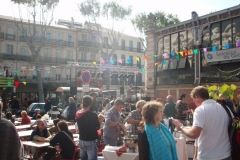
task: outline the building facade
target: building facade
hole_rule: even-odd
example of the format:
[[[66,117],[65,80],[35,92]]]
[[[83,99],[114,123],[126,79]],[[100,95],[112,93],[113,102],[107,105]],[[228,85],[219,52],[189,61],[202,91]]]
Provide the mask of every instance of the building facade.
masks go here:
[[[24,26],[22,32],[18,29],[16,24],[20,23],[19,20],[5,16],[0,16],[0,76],[4,76],[6,68],[8,69],[8,76],[13,76],[15,82],[19,82],[18,87],[13,92],[13,88],[6,88],[9,99],[11,97],[12,93],[16,91],[16,95],[20,98],[20,102],[25,97],[32,99],[38,94],[37,83],[37,76],[36,72],[40,71],[42,76],[44,91],[45,95],[54,95],[56,88],[62,86],[81,86],[81,73],[86,70],[91,71],[92,80],[90,83],[90,87],[96,87],[104,89],[106,88],[104,72],[107,69],[101,66],[102,60],[99,49],[99,36],[94,32],[89,33],[86,28],[80,23],[74,22],[74,20],[70,21],[60,20],[48,28],[44,36],[45,44],[40,53],[40,68],[35,67],[34,59],[25,38],[31,35],[32,29],[28,27],[27,23],[23,23]],[[141,72],[141,68],[145,66],[145,61],[143,51],[140,41],[137,37],[128,36],[123,34],[118,48],[110,58],[113,63],[109,65],[111,76],[109,77],[111,82],[110,89],[119,91],[120,82],[124,78],[125,96],[131,85],[141,88],[145,86],[145,75]],[[103,30],[104,39],[111,48],[111,43],[108,36]],[[41,26],[37,25],[36,34],[40,33]],[[138,74],[135,74],[136,70],[140,70]],[[132,59],[128,64],[127,59]]]
[[[237,96],[240,92],[240,44],[240,5],[234,7],[212,13],[204,16],[198,17],[197,12],[192,12],[192,19],[161,29],[156,28],[151,21],[151,16],[149,16],[149,22],[148,29],[146,32],[148,45],[146,50],[146,54],[150,55],[149,63],[155,64],[155,68],[148,70],[148,85],[147,83],[148,96],[154,99],[159,98],[165,99],[167,95],[173,95],[175,102],[181,93],[187,94],[187,100],[190,104],[192,101],[189,95],[192,89],[196,86],[201,85],[205,86],[210,85],[235,84],[237,88],[234,95],[234,99],[238,100]]]

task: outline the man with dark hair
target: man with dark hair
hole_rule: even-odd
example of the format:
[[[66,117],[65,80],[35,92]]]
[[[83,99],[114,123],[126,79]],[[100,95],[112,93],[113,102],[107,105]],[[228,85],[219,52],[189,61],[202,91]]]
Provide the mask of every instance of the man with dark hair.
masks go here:
[[[177,129],[182,131],[182,133],[189,137],[194,139],[198,139],[198,157],[197,155],[198,160],[211,160],[215,159],[222,160],[231,160],[231,154],[230,156],[231,148],[228,133],[229,118],[224,108],[214,100],[209,99],[209,94],[206,88],[202,86],[198,86],[193,89],[191,93],[191,97],[192,97],[194,102],[197,106],[197,107],[194,113],[193,124],[191,128],[185,128],[183,124],[179,121],[173,118],[173,122]]]
[[[17,113],[20,108],[19,102],[16,97],[17,96],[14,96],[12,101],[10,102],[11,104],[12,109],[11,107],[12,111],[13,116],[14,115],[17,114]]]
[[[106,145],[117,146],[117,141],[119,134],[121,128],[124,132],[125,131],[123,126],[121,122],[121,117],[119,112],[120,112],[123,107],[124,103],[121,99],[120,100],[119,98],[114,101],[114,106],[106,113],[105,118],[105,125],[103,129],[103,137],[106,144]],[[123,133],[126,134],[126,132]]]
[[[166,118],[172,118],[170,117],[175,118],[176,112],[176,105],[173,101],[173,99],[171,95],[168,95],[166,98],[167,103],[165,104],[164,111],[163,111]],[[171,132],[173,132],[174,129],[172,123],[171,119],[169,121],[169,128],[171,128]]]
[[[189,112],[191,112],[191,110],[189,110],[188,106],[185,102],[185,100],[184,102],[186,94],[181,94],[177,102],[176,103],[176,119],[177,119],[185,126],[187,126],[187,117]]]
[[[53,120],[54,126],[55,127],[51,127],[49,130],[49,131],[51,135],[55,133],[55,135],[58,131],[59,132],[57,125],[60,120],[57,118]]]

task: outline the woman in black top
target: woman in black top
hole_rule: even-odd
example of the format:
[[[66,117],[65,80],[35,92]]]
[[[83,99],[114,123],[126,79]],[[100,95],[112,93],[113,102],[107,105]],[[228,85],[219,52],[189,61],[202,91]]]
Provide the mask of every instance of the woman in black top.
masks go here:
[[[12,113],[11,112],[7,112],[6,117],[6,119],[10,120],[14,125],[15,120],[12,116]]]
[[[59,132],[50,140],[50,144],[51,146],[55,146],[55,145],[59,144],[59,145],[61,149],[60,155],[61,153],[62,158],[67,159],[72,159],[74,154],[75,146],[75,144],[73,140],[73,135],[68,129],[68,127],[65,121],[59,121],[57,125],[59,129]],[[56,151],[56,149],[54,148],[48,148],[47,153],[43,158],[45,160],[51,159],[51,157],[55,155]]]

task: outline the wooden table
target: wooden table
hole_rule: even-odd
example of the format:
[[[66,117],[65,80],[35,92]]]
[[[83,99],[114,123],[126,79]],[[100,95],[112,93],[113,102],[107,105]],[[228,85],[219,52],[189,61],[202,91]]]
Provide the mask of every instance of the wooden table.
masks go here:
[[[19,130],[30,129],[30,127],[31,129],[30,124],[26,124],[28,125],[21,125],[15,126],[17,130]]]
[[[25,146],[35,147],[36,149],[36,159],[40,158],[39,157],[38,152],[39,152],[39,148],[46,147],[50,146],[49,142],[45,142],[31,141],[25,141],[21,143]]]

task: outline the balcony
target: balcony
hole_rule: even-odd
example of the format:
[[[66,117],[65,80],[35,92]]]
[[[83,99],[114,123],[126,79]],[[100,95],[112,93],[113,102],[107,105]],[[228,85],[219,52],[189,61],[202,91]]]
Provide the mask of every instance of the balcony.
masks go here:
[[[4,33],[2,32],[0,32],[0,39],[4,39]]]
[[[6,40],[11,40],[15,41],[15,35],[10,34],[6,34]]]
[[[28,61],[32,61],[32,59],[33,61],[32,56],[20,55],[10,54],[0,53],[0,59],[7,60],[13,60]]]
[[[52,39],[48,39],[44,38],[45,44],[56,45],[70,47],[74,47],[74,42],[70,42],[61,40]],[[26,42],[26,39],[29,39],[27,40],[32,41],[32,37],[28,37],[20,36],[20,39],[19,40],[23,42]],[[40,37],[36,37],[36,42],[39,43],[41,42],[41,38]]]
[[[85,41],[78,41],[78,46],[82,46],[89,47],[98,48],[100,44],[95,42]],[[122,46],[118,46],[117,50],[121,50],[135,52],[139,52],[143,53],[144,51],[143,49],[139,48],[128,47]],[[108,44],[108,49],[112,49],[113,48],[112,45]],[[105,45],[102,47],[107,48]]]

